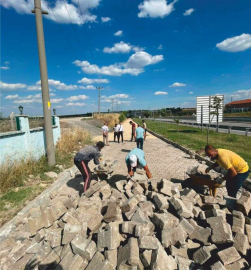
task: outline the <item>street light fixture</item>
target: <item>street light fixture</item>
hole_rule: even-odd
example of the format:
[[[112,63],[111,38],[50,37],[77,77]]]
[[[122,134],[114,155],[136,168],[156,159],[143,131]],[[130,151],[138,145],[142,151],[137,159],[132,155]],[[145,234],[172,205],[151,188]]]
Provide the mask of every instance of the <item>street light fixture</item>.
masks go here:
[[[56,109],[54,107],[53,111],[53,114],[56,115]]]
[[[20,114],[21,116],[23,113],[23,106],[21,105],[17,108],[19,108]]]

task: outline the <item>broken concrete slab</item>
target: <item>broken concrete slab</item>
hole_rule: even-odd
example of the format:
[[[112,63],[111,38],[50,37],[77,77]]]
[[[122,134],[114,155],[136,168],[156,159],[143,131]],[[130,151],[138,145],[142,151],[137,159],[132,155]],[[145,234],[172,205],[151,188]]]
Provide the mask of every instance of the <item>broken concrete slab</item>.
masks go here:
[[[229,247],[229,248],[219,251],[218,254],[219,257],[224,266],[228,265],[237,261],[242,258],[238,252],[235,247]]]

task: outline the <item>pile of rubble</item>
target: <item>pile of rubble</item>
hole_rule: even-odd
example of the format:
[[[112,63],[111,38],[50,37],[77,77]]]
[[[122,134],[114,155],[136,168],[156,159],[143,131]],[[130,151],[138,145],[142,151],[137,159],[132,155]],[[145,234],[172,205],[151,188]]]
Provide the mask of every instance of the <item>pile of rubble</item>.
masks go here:
[[[165,179],[155,179],[147,180],[144,173],[138,171],[129,181],[121,180],[115,183],[116,187],[112,187],[105,181],[93,182],[92,186],[80,197],[76,196],[70,196],[62,191],[55,191],[50,194],[50,200],[47,204],[37,208],[30,209],[29,215],[17,224],[16,230],[0,244],[0,254],[1,270],[8,269],[32,269],[111,270],[116,269],[120,270],[153,269],[159,270],[178,269],[212,269],[216,270],[229,269],[246,269],[251,261],[250,255],[251,231],[251,221],[249,217],[251,206],[251,193],[245,192],[235,203],[233,208],[229,206],[229,198],[225,198],[220,191],[216,198],[202,194],[196,193],[192,188],[183,188],[180,183],[175,183]]]

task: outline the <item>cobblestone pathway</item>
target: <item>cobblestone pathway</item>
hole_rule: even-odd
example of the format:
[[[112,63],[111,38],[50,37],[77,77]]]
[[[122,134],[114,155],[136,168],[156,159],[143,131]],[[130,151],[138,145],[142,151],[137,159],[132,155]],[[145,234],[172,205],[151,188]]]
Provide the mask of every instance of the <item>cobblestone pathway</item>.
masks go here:
[[[169,179],[177,179],[182,180],[186,179],[186,174],[185,174],[187,167],[197,165],[198,161],[192,159],[186,154],[180,150],[164,142],[150,134],[149,133],[144,143],[144,148],[146,160],[150,170],[154,178],[160,179],[164,178]],[[115,166],[113,175],[111,178],[111,183],[119,180],[126,179],[127,172],[127,168],[125,162],[125,158],[129,151],[136,147],[136,142],[129,141],[131,134],[131,127],[128,119],[124,124],[124,144],[120,143],[120,144],[112,142],[108,143],[111,145],[105,147],[102,151],[105,159],[117,160],[118,161]],[[82,185],[80,185],[81,177],[70,180],[63,188],[67,194],[67,189],[70,188],[69,192],[72,193],[72,187],[77,193],[78,191],[82,192]],[[93,137],[95,141],[102,140],[102,136]],[[95,168],[94,165],[91,161],[90,166],[91,169]],[[110,140],[114,137],[112,133],[109,138]]]

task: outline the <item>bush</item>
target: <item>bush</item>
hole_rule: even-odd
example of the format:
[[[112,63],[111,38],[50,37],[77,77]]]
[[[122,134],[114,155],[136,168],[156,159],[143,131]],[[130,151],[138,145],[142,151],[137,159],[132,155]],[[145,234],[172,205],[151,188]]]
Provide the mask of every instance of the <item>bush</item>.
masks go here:
[[[122,122],[126,120],[127,118],[124,112],[120,114],[119,118],[119,122]]]
[[[228,142],[237,142],[238,140],[238,135],[234,134],[230,134],[227,139]]]

